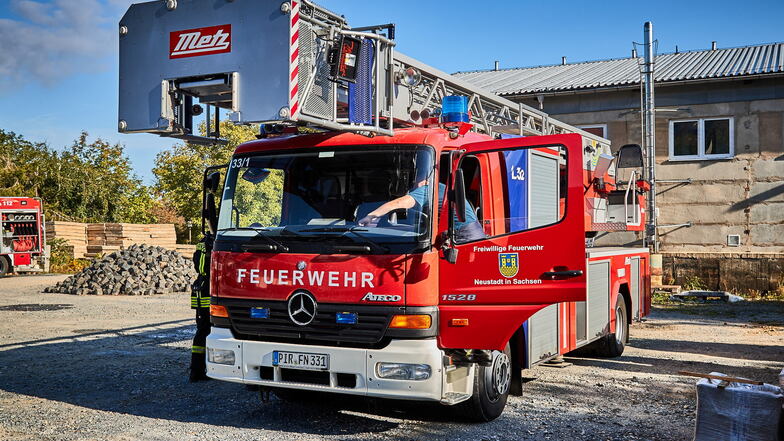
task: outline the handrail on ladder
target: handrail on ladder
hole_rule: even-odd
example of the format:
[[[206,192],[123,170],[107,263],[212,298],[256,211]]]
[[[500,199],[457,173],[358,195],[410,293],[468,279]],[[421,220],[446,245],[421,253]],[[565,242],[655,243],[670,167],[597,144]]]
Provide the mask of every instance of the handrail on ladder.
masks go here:
[[[629,214],[628,212],[629,206],[628,202],[629,198],[629,194],[632,188],[633,188],[632,183],[635,182],[635,178],[636,170],[632,170],[629,178],[627,188],[625,192],[624,199],[624,209],[625,211],[624,222],[628,224]],[[633,191],[632,196],[633,220],[632,224],[635,225],[639,224],[639,211],[636,207],[637,198],[635,196]]]

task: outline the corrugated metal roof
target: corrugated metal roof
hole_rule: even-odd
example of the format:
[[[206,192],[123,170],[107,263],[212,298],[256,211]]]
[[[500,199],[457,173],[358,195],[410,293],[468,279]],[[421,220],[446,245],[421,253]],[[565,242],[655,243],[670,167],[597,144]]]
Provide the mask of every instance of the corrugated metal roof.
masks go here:
[[[500,95],[512,95],[555,92],[586,89],[623,86],[639,84],[640,78],[638,63],[642,58],[626,58],[575,63],[560,65],[455,73],[458,77],[495,92]],[[656,57],[655,82],[669,82],[766,74],[784,73],[784,43],[773,43],[733,48],[662,54]]]

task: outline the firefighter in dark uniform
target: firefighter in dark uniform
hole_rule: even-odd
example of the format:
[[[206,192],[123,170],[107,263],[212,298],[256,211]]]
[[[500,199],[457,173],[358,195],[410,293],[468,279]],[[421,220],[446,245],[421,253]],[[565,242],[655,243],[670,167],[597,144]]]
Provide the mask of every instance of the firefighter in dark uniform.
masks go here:
[[[197,244],[193,259],[198,276],[192,285],[191,302],[191,308],[196,310],[196,332],[192,345],[192,356],[190,370],[190,382],[196,382],[210,379],[206,376],[206,339],[210,332],[210,257],[214,240],[214,236],[208,231],[202,240]]]

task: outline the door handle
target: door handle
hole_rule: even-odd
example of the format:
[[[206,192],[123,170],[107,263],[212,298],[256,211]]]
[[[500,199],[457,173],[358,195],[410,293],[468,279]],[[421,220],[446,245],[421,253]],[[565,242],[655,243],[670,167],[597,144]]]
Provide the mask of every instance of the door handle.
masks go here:
[[[567,270],[565,271],[554,271],[546,272],[542,275],[545,277],[549,277],[550,279],[554,279],[558,278],[561,279],[577,277],[584,275],[582,270]]]

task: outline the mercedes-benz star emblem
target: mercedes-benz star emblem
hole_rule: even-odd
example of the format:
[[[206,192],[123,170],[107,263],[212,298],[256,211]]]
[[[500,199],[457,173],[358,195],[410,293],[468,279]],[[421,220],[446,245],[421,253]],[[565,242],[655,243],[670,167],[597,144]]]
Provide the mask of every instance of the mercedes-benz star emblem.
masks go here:
[[[311,323],[315,318],[317,309],[317,305],[314,297],[310,294],[304,291],[297,291],[289,298],[288,305],[288,313],[291,320],[296,324],[301,326],[305,326]]]
[[[307,265],[305,261],[299,261],[296,265],[297,270],[299,270],[301,271],[305,269]]]

